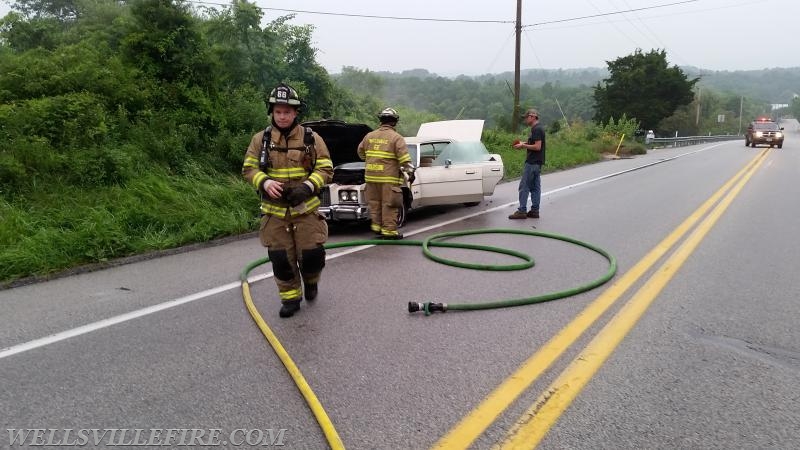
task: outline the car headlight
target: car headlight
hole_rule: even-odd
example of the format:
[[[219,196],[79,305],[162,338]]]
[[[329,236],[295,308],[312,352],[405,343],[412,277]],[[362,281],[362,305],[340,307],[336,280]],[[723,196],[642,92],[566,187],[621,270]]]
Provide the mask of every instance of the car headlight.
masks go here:
[[[757,131],[756,133],[755,131],[755,136],[758,137],[762,137],[762,133],[763,134],[761,131]]]
[[[347,190],[342,190],[344,191],[339,191],[339,195],[340,201],[347,202],[358,202],[358,193],[357,191]]]
[[[783,137],[783,133],[781,132],[777,132],[776,134],[776,138],[781,138]]]

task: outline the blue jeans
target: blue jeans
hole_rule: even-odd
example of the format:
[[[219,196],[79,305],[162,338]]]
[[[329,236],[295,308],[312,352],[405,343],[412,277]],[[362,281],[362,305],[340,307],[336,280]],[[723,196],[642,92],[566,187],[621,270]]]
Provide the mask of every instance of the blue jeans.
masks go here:
[[[530,195],[532,211],[538,211],[540,206],[541,192],[541,165],[525,163],[522,176],[520,180],[518,189],[519,195],[519,206],[518,210],[525,213],[527,209],[528,196]]]

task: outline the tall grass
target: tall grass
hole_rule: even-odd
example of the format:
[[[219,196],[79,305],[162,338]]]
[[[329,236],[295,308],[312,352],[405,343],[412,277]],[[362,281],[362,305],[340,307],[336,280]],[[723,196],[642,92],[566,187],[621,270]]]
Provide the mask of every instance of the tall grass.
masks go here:
[[[602,156],[593,143],[583,137],[575,138],[562,131],[556,134],[546,135],[546,161],[542,169],[543,173],[553,172],[599,161]],[[504,179],[508,180],[518,178],[521,174],[527,152],[512,148],[513,141],[518,139],[524,142],[527,138],[528,129],[524,129],[520,134],[515,134],[501,130],[491,130],[484,133],[483,140],[490,152],[500,154],[503,160],[505,174]]]
[[[44,275],[83,264],[102,262],[111,259],[244,233],[255,229],[257,225],[258,202],[253,190],[236,175],[215,175],[169,176],[162,174],[150,174],[131,181],[123,186],[87,189],[64,186],[57,192],[40,193],[31,198],[14,202],[0,199],[0,248],[0,280],[5,283],[32,275]]]

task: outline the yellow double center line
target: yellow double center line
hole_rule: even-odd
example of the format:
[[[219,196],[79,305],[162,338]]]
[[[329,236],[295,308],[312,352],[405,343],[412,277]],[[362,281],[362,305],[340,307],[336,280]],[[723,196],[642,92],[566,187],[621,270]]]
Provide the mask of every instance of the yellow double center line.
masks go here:
[[[434,449],[467,448],[551,365],[635,283],[704,217],[709,214],[676,251],[633,296],[524,414],[518,420],[497,448],[534,448],[617,346],[713,226],[764,160],[770,149],[765,149],[726,183],[633,267],[589,305],[490,394],[472,411],[434,445]]]

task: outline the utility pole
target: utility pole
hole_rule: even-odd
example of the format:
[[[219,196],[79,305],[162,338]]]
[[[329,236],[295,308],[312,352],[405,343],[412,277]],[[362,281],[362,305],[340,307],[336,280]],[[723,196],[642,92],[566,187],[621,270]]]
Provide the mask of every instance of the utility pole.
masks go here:
[[[518,129],[518,125],[520,110],[520,98],[520,55],[521,21],[522,0],[517,0],[516,21],[516,25],[515,32],[516,36],[515,51],[515,64],[514,87],[514,101],[511,125],[511,132],[516,133]]]
[[[699,126],[699,122],[701,105],[701,96],[702,88],[698,88],[697,104],[696,121],[696,126]]]
[[[743,103],[743,96],[741,96],[740,99],[739,121],[739,126],[738,135],[741,135],[742,133],[742,123]]]

